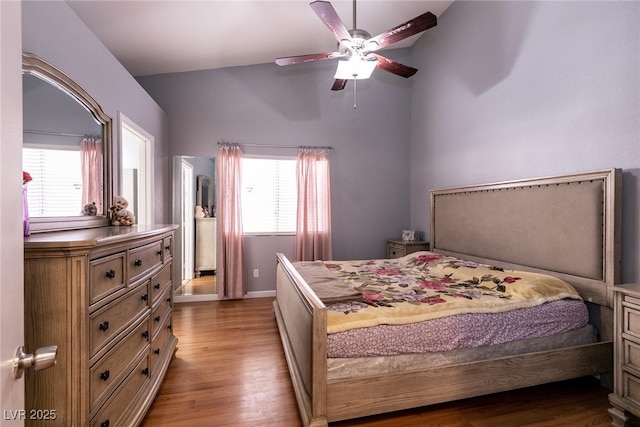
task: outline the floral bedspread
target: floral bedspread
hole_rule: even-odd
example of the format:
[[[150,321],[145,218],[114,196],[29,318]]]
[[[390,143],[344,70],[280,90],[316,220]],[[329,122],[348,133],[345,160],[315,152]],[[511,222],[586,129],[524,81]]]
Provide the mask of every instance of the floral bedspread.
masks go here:
[[[327,303],[328,334],[352,329],[386,324],[393,325],[407,324],[447,316],[466,313],[495,313],[533,306],[566,298],[582,299],[571,285],[552,276],[521,271],[507,270],[445,256],[430,252],[416,252],[401,258],[358,261],[330,261],[324,263],[346,287],[357,290],[360,294],[358,298],[349,297],[342,301]]]

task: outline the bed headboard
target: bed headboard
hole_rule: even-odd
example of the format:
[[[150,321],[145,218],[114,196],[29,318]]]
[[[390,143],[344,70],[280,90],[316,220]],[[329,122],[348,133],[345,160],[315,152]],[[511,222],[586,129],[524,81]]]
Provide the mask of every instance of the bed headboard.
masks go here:
[[[431,191],[431,225],[430,240],[432,251],[504,267],[553,274],[571,283],[587,301],[612,307],[612,286],[620,281],[621,169],[608,169],[599,171],[444,189]]]

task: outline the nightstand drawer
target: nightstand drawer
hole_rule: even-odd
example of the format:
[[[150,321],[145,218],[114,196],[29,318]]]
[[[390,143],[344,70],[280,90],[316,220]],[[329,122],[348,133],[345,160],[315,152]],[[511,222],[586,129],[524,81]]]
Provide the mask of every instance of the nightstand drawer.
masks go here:
[[[640,373],[640,344],[637,344],[632,341],[626,340],[623,342],[624,346],[624,359],[623,361],[625,368],[630,368],[635,370]]]
[[[387,258],[397,258],[402,257],[406,255],[406,250],[404,245],[395,244],[390,242],[388,245],[387,250]]]
[[[626,296],[622,306],[623,316],[623,323],[622,327],[623,329],[623,333],[628,334],[640,340],[640,307],[636,307],[628,304],[628,298],[630,298]]]

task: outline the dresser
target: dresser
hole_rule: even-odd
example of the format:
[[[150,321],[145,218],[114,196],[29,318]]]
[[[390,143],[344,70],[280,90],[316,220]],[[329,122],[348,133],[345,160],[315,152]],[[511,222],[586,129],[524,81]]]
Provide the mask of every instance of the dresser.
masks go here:
[[[419,251],[429,251],[429,242],[423,241],[415,241],[393,240],[388,240],[387,245],[387,258],[397,258],[402,257],[411,253]]]
[[[172,331],[172,254],[175,225],[139,226],[129,227],[104,227],[92,229],[34,234],[24,240],[25,302],[25,342],[27,350],[49,345],[58,345],[57,365],[38,372],[31,370],[25,371],[25,401],[27,413],[40,410],[55,411],[55,419],[41,422],[28,420],[26,425],[111,427],[120,426],[134,426],[140,423],[153,400],[176,350],[177,340]]]
[[[196,235],[195,242],[195,277],[200,277],[201,271],[209,271],[216,270],[216,237],[217,217],[207,217],[203,218],[195,218],[195,231]]]
[[[637,423],[640,412],[640,284],[626,284],[614,286],[614,299],[615,303],[614,314],[614,390],[609,396],[609,400],[612,406],[609,410],[613,421],[613,425],[619,427],[632,425],[632,420]]]

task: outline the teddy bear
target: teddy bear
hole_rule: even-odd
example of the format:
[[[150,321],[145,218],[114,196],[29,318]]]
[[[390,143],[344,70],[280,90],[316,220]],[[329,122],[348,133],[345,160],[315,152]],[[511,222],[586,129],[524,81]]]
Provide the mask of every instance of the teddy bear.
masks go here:
[[[132,212],[127,209],[128,205],[127,201],[124,197],[120,196],[115,196],[113,200],[113,204],[110,209],[112,220],[112,225],[117,226],[131,226],[135,223],[135,218]]]
[[[96,216],[97,214],[97,209],[96,204],[97,203],[93,202],[85,205],[82,210],[80,214],[83,216]]]
[[[206,215],[204,210],[201,205],[197,205],[196,204],[194,217],[197,218],[202,218],[206,217]]]

